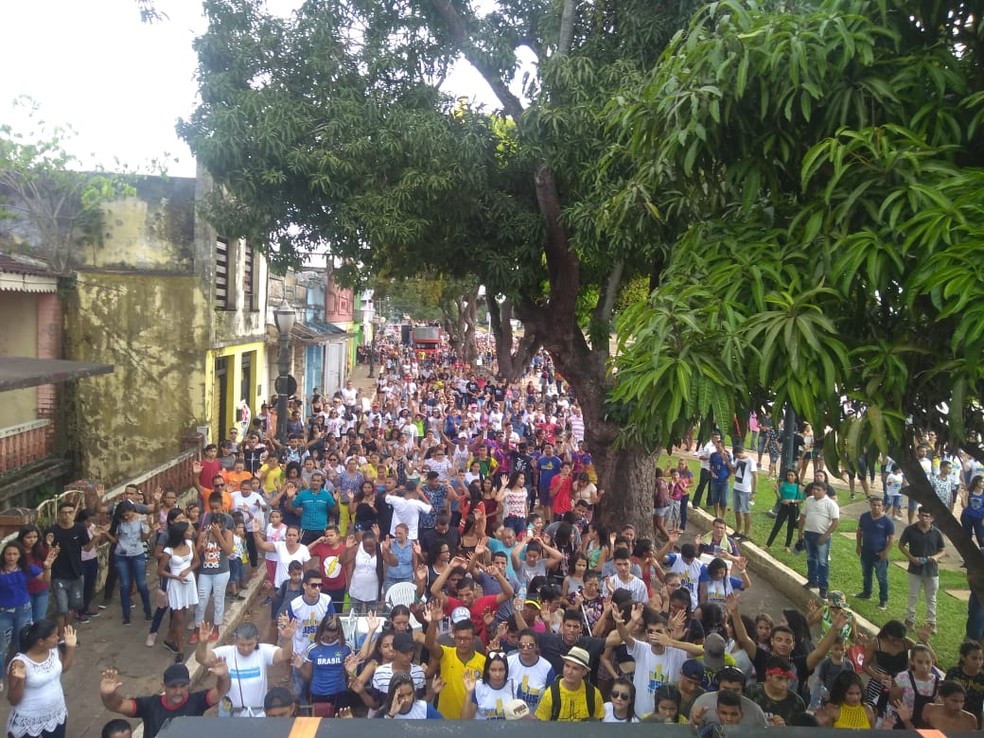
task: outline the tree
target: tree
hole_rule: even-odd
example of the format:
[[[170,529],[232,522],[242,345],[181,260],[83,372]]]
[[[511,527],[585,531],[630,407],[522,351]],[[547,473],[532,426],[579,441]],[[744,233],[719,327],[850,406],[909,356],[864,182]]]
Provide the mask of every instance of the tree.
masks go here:
[[[410,316],[415,320],[440,322],[457,356],[467,363],[474,363],[477,353],[475,333],[479,286],[474,279],[452,279],[420,275],[413,279],[396,279],[377,276],[372,282],[377,305],[384,300],[390,309],[397,314]]]
[[[787,402],[816,428],[832,427],[824,442],[825,461],[834,468],[852,468],[863,451],[891,452],[905,473],[914,496],[927,507],[966,560],[973,590],[984,596],[984,558],[929,485],[912,452],[915,441],[932,430],[946,445],[984,461],[984,367],[980,360],[984,331],[984,286],[978,265],[984,240],[984,139],[984,28],[964,4],[828,0],[815,7],[765,9],[728,1],[707,8],[665,52],[651,81],[623,92],[626,103],[609,111],[621,138],[609,157],[609,166],[631,166],[630,185],[612,199],[609,212],[631,212],[646,192],[645,209],[672,226],[665,267],[649,300],[625,311],[616,397],[628,406],[633,440],[668,444],[695,417],[725,423],[756,397],[770,396],[780,408]]]
[[[105,202],[136,194],[129,175],[100,171],[84,172],[82,162],[66,151],[66,143],[75,133],[69,128],[61,126],[49,127],[38,118],[39,108],[30,98],[22,97],[13,102],[15,107],[25,107],[36,128],[28,133],[17,132],[7,125],[0,126],[0,219],[9,221],[0,236],[6,248],[26,246],[33,254],[45,260],[54,274],[70,273],[77,249],[102,242]]]
[[[248,0],[207,0],[208,32],[197,41],[201,105],[178,129],[218,184],[205,210],[222,233],[245,236],[266,251],[275,267],[296,263],[306,250],[325,249],[370,271],[401,277],[425,273],[474,280],[485,286],[501,372],[516,380],[537,349],[544,346],[582,403],[588,441],[607,494],[605,514],[623,521],[650,522],[653,457],[641,446],[612,447],[620,429],[604,404],[610,384],[608,340],[613,303],[623,280],[651,272],[654,256],[648,241],[600,229],[594,212],[613,193],[618,171],[599,179],[597,165],[609,146],[599,113],[627,77],[641,77],[691,9],[688,5],[635,0],[601,3],[502,0],[490,8],[479,2],[334,0],[309,0],[289,19],[272,18]],[[490,112],[448,97],[439,87],[453,61],[466,60],[497,95],[501,108]],[[522,46],[536,56],[535,71],[524,75],[522,96],[509,87],[518,69],[516,50]],[[577,324],[579,295],[596,294],[588,325]],[[513,351],[511,316],[522,320],[525,335]]]

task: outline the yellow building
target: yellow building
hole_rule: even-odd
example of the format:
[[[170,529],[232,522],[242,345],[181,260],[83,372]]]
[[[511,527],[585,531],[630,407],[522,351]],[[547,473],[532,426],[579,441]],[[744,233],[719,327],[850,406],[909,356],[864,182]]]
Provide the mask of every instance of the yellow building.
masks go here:
[[[243,241],[222,239],[196,212],[195,205],[209,184],[205,177],[193,178],[146,178],[137,183],[137,196],[108,204],[102,243],[79,250],[74,288],[66,296],[66,352],[71,358],[114,364],[114,374],[87,381],[78,387],[81,474],[115,484],[169,459],[186,447],[197,432],[206,436],[206,442],[218,442],[238,418],[242,404],[256,415],[267,376],[265,353],[266,260]]]

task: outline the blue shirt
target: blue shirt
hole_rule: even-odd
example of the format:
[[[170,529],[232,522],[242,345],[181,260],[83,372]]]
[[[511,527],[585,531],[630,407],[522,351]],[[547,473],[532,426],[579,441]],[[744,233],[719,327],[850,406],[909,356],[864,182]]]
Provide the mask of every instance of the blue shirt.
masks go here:
[[[712,474],[712,480],[720,483],[727,480],[731,474],[727,461],[730,457],[726,453],[722,453],[715,451],[709,457],[709,467]]]
[[[537,467],[539,470],[539,489],[545,492],[549,490],[552,479],[560,472],[562,461],[559,456],[542,456],[537,462]]]
[[[429,514],[421,511],[419,517],[419,528],[434,528],[436,523],[436,517],[438,513],[444,509],[447,493],[447,489],[443,484],[435,489],[426,484],[420,489],[428,498],[432,506],[432,510]]]
[[[864,512],[859,519],[859,526],[862,532],[862,553],[879,554],[885,549],[889,537],[894,535],[895,531],[894,523],[890,517],[884,514],[876,520],[872,516],[870,512]]]
[[[312,662],[312,670],[311,693],[318,695],[333,695],[344,693],[347,689],[347,678],[344,666],[344,659],[352,653],[352,649],[337,642],[329,645],[315,644],[307,653],[306,660]]]
[[[402,549],[395,537],[391,542],[390,553],[397,558],[399,564],[389,566],[387,573],[387,578],[391,580],[413,578],[413,557],[412,542],[408,539]]]
[[[0,608],[10,609],[22,606],[30,601],[30,596],[27,589],[28,578],[34,578],[42,573],[42,569],[31,563],[28,576],[19,568],[10,573],[0,573]]]
[[[301,527],[305,530],[312,530],[323,531],[327,525],[328,517],[328,511],[335,507],[334,495],[323,489],[315,494],[311,489],[300,491],[294,498],[293,503],[294,509],[301,509]]]

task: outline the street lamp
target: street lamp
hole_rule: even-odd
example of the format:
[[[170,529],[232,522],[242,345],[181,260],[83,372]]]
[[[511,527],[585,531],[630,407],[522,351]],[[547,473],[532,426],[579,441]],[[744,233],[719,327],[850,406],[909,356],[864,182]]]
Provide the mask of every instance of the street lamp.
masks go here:
[[[276,388],[278,393],[277,418],[277,439],[283,445],[287,445],[287,402],[289,391],[288,387],[290,368],[289,341],[291,331],[295,321],[295,313],[285,300],[274,312],[274,319],[279,335],[279,349],[278,368],[279,374]]]

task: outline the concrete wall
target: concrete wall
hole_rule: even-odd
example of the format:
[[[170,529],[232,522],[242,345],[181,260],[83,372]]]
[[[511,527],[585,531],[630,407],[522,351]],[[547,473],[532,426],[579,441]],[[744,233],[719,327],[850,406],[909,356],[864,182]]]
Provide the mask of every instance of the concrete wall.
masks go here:
[[[39,295],[20,292],[0,292],[0,316],[4,316],[0,324],[0,355],[30,357],[38,357],[38,331],[37,308]],[[36,420],[38,416],[37,390],[33,388],[3,392],[3,399],[0,403],[0,429]]]
[[[67,307],[66,351],[73,359],[114,363],[115,372],[78,383],[79,442],[82,462],[81,476],[104,480],[107,486],[131,477],[174,456],[181,448],[181,438],[207,421],[205,370],[208,341],[208,312],[195,277],[162,276],[133,273],[114,274],[79,271],[74,305]]]

